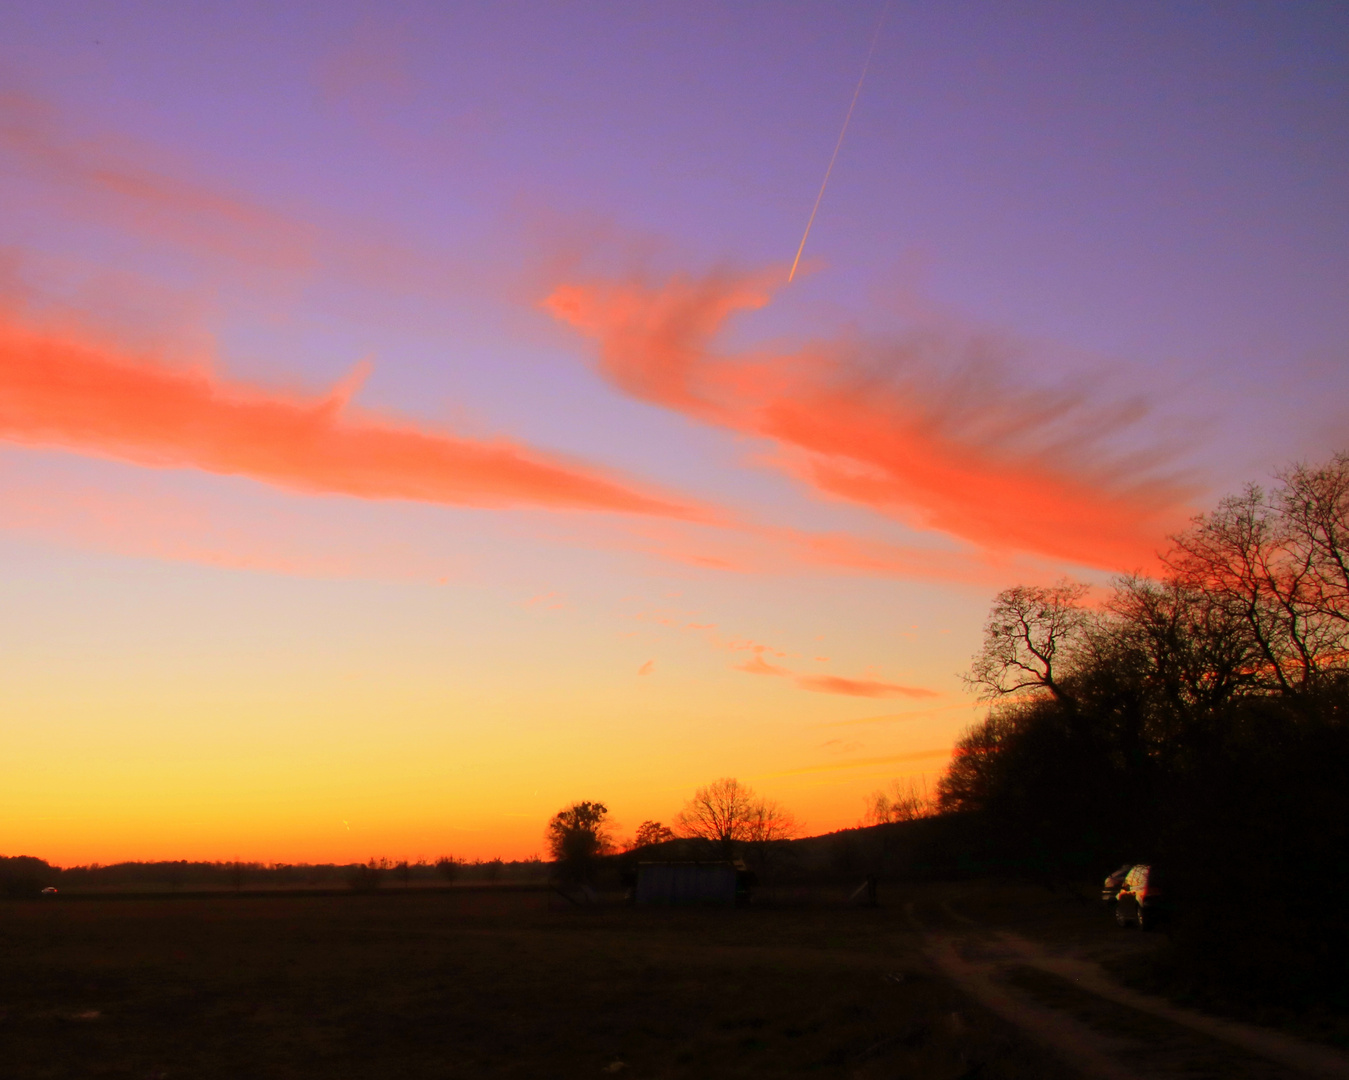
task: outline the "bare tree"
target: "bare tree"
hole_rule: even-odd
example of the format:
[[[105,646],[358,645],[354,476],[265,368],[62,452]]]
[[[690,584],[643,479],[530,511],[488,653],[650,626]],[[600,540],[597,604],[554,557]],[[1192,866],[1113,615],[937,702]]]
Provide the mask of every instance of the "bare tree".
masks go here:
[[[677,822],[681,833],[687,837],[703,840],[713,847],[723,858],[733,858],[739,846],[747,837],[750,821],[754,810],[755,796],[749,788],[733,778],[723,778],[697,790],[678,815]]]
[[[782,841],[796,835],[800,828],[790,813],[776,802],[758,797],[748,786],[733,778],[723,778],[697,790],[678,815],[677,822],[681,834],[687,837],[702,840],[723,858],[733,858],[743,848],[748,847],[753,855],[762,858]]]
[[[1303,466],[1286,473],[1283,489],[1271,496],[1253,484],[1240,495],[1223,499],[1213,512],[1195,518],[1190,529],[1174,537],[1172,549],[1165,557],[1170,579],[1186,589],[1206,595],[1244,628],[1257,661],[1253,673],[1267,690],[1297,694],[1342,661],[1349,631],[1343,548],[1349,531],[1349,460],[1342,455],[1319,470]]]
[[[862,821],[862,825],[872,825],[903,822],[933,816],[936,812],[936,801],[926,776],[892,780],[888,787],[871,793],[866,799],[866,811]]]
[[[1156,692],[1183,723],[1222,705],[1235,694],[1257,683],[1260,658],[1242,615],[1211,594],[1171,578],[1160,582],[1136,576],[1119,578],[1103,609],[1109,617],[1096,623],[1091,629],[1091,663],[1112,665],[1116,670],[1127,669]]]
[[[1349,623],[1349,452],[1340,452],[1325,465],[1317,467],[1298,465],[1281,474],[1282,487],[1277,499],[1291,546],[1303,553],[1311,572],[1306,598],[1316,613],[1339,624]]]
[[[744,845],[749,861],[763,870],[768,869],[787,841],[799,835],[802,829],[792,813],[774,800],[760,798],[752,802],[745,830]]]
[[[1069,698],[1060,673],[1073,648],[1081,643],[1089,618],[1081,603],[1089,587],[1065,579],[1053,586],[1017,586],[997,594],[987,622],[983,646],[973,660],[970,673],[963,679],[986,700],[1028,691],[1047,691],[1061,701]]]

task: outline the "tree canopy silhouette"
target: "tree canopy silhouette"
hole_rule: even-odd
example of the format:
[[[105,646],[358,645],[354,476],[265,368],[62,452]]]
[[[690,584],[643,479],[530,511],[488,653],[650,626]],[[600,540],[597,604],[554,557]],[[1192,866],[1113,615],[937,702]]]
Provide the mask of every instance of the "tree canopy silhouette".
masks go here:
[[[632,844],[634,849],[649,847],[676,839],[676,835],[673,830],[658,821],[648,820],[638,826]]]
[[[1162,556],[1159,575],[1118,577],[1099,605],[1087,606],[1085,587],[1065,581],[1051,587],[1019,586],[997,595],[967,682],[992,704],[987,717],[964,732],[937,790],[942,810],[980,812],[1005,855],[1070,870],[1161,857],[1184,910],[1177,941],[1211,943],[1195,952],[1227,963],[1224,978],[1233,979],[1235,956],[1253,965],[1248,923],[1257,911],[1268,958],[1250,983],[1295,995],[1310,987],[1345,986],[1349,939],[1339,900],[1349,889],[1349,786],[1342,781],[1349,769],[1349,453],[1322,464],[1290,467],[1270,493],[1252,485],[1191,522]],[[1219,897],[1217,885],[1240,866],[1240,904]]]
[[[605,804],[595,801],[579,801],[558,811],[550,821],[544,833],[548,848],[561,876],[569,880],[584,880],[592,875],[599,858],[611,851],[612,843],[608,825],[608,810]]]
[[[677,823],[682,836],[702,841],[712,853],[722,858],[733,858],[744,852],[761,859],[777,844],[796,835],[799,827],[792,814],[775,801],[759,797],[748,786],[733,778],[722,778],[697,790],[678,815]]]

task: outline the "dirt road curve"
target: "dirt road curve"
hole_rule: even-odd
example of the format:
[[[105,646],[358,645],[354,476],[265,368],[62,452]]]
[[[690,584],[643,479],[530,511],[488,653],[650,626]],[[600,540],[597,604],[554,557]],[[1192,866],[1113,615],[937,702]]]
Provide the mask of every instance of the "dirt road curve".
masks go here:
[[[1119,986],[1096,964],[1063,947],[1052,947],[1013,933],[986,928],[948,908],[945,912],[961,929],[934,930],[923,927],[927,953],[938,969],[975,999],[1054,1052],[1084,1076],[1104,1080],[1140,1080],[1145,1077],[1211,1077],[1270,1080],[1304,1077],[1349,1079],[1349,1055],[1270,1030],[1201,1014]]]

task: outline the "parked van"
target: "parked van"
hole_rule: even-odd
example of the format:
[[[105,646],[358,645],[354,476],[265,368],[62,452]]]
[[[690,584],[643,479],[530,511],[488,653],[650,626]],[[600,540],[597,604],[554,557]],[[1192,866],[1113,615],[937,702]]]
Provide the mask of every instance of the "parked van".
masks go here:
[[[1117,894],[1115,906],[1115,919],[1119,926],[1136,926],[1144,931],[1154,929],[1169,913],[1167,898],[1159,876],[1150,864],[1136,864],[1129,869]]]
[[[1133,868],[1133,864],[1124,864],[1108,876],[1103,883],[1102,901],[1112,908],[1116,904],[1119,892],[1128,874]]]

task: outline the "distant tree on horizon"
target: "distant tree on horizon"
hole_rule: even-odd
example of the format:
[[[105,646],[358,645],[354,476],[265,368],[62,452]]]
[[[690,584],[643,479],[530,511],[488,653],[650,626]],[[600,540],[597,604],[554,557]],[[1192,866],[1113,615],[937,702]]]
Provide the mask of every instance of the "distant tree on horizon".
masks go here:
[[[762,859],[778,844],[799,834],[801,828],[790,812],[774,801],[759,797],[746,785],[734,778],[726,777],[698,789],[676,817],[680,835],[701,841],[722,858],[734,858],[745,850]]]
[[[861,822],[862,826],[899,823],[933,816],[937,813],[936,796],[926,776],[892,780],[888,787],[874,791],[866,797],[866,809]]]
[[[386,872],[393,866],[388,858],[376,858],[372,856],[365,864],[355,863],[349,868],[347,878],[349,887],[355,892],[372,892],[378,889]]]
[[[648,847],[668,842],[677,838],[674,831],[660,822],[648,819],[638,826],[632,842],[632,849]]]
[[[598,859],[612,850],[612,838],[609,830],[607,805],[597,801],[579,801],[558,811],[550,821],[545,831],[545,839],[560,876],[569,881],[584,881],[592,877]]]

